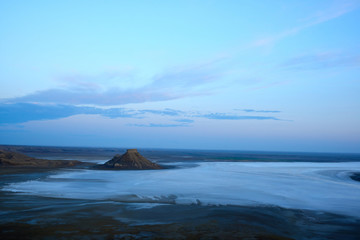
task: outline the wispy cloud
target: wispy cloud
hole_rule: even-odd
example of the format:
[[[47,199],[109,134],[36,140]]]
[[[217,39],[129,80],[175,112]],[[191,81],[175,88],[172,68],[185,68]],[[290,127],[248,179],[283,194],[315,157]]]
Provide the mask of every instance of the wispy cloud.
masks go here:
[[[175,117],[185,114],[183,111],[166,108],[166,109],[161,110],[143,109],[139,110],[124,108],[105,108],[77,106],[57,104],[41,104],[19,103],[15,104],[0,104],[0,112],[1,116],[0,120],[0,124],[6,124],[21,123],[30,121],[59,119],[81,114],[89,114],[100,115],[111,118],[135,118],[139,119],[144,118],[148,114]]]
[[[174,119],[174,121],[182,123],[192,123],[195,121],[191,119]]]
[[[360,55],[353,54],[349,53],[348,54],[344,53],[320,52],[321,53],[310,54],[298,56],[290,59],[281,64],[280,66],[286,69],[297,70],[312,70],[332,68],[345,67],[360,67]]]
[[[56,104],[48,105],[35,104],[23,103],[18,103],[14,104],[0,104],[0,112],[1,116],[0,120],[0,124],[7,124],[22,123],[30,121],[59,119],[81,114],[95,114],[102,115],[108,117],[114,117],[133,118],[140,117],[138,113],[130,110],[130,111],[122,108],[104,109],[92,107],[82,107],[67,105],[54,105]]]
[[[274,44],[276,42],[284,38],[292,35],[297,33],[301,30],[305,28],[306,27],[295,27],[291,29],[289,29],[287,30],[282,32],[258,39],[257,39],[250,45],[256,47],[260,47]]]
[[[359,1],[349,0],[345,0],[341,1],[334,1],[330,3],[328,8],[320,10],[315,13],[311,16],[307,18],[301,20],[306,23],[304,26],[307,27],[325,22],[339,17],[357,9],[360,5]]]
[[[132,88],[122,88],[121,82],[118,78],[122,77],[122,73],[117,77],[116,73],[108,74],[100,74],[96,77],[86,76],[74,76],[70,78],[75,80],[70,81],[67,77],[65,83],[57,88],[39,91],[24,96],[8,99],[2,99],[2,102],[9,103],[40,103],[63,104],[76,105],[87,104],[107,106],[116,105],[121,105],[131,103],[141,103],[148,102],[163,101],[201,95],[205,95],[209,94],[209,90],[203,88],[208,84],[220,79],[224,73],[216,67],[217,60],[208,63],[183,67],[173,68],[160,74],[155,75],[151,80],[151,82],[143,86]],[[101,82],[108,82],[113,79],[119,80],[110,86],[99,84],[92,79],[102,77]]]
[[[172,92],[168,92],[163,89],[152,89],[148,87],[143,87],[141,88],[124,90],[117,88],[109,89],[105,91],[97,91],[90,89],[80,91],[76,89],[51,89],[37,92],[21,97],[9,99],[5,99],[6,102],[44,103],[59,104],[69,104],[73,105],[80,104],[90,104],[107,106],[108,105],[121,105],[131,103],[139,103],[148,102],[163,101],[186,97],[186,96],[195,95],[190,93]]]
[[[301,20],[302,24],[275,34],[255,40],[250,46],[257,47],[271,45],[275,43],[280,40],[298,33],[303,30],[316,25],[326,22],[339,17],[357,9],[360,5],[359,1],[334,1],[328,8],[317,12],[310,16]]]
[[[0,112],[1,116],[0,120],[0,124],[14,124],[23,123],[31,121],[39,121],[59,119],[81,114],[94,115],[99,115],[110,118],[120,118],[145,119],[150,118],[153,116],[161,117],[167,121],[171,121],[173,123],[165,125],[172,126],[182,126],[194,123],[196,118],[203,118],[215,120],[281,120],[272,116],[254,116],[240,115],[232,113],[223,113],[219,112],[215,113],[207,113],[184,111],[166,108],[162,110],[154,109],[140,109],[118,108],[108,108],[90,107],[52,104],[45,105],[41,104],[19,103],[14,104],[0,104]],[[247,112],[262,113],[278,113],[278,111],[270,111],[246,109]],[[155,127],[162,124],[150,123],[138,124],[135,126],[150,126]]]
[[[190,125],[186,124],[162,124],[150,123],[148,124],[128,124],[128,126],[141,127],[153,127],[157,128],[172,127],[186,127]]]
[[[148,109],[142,110],[138,110],[138,112],[142,114],[147,113],[162,115],[173,116],[179,116],[179,115],[184,113],[183,111],[171,109],[169,108],[167,108],[163,110],[154,110]]]
[[[279,113],[282,111],[274,110],[263,110],[247,109],[233,109],[235,110],[247,112],[262,113]]]
[[[198,116],[200,117],[209,119],[224,120],[282,120],[275,117],[267,116],[250,116],[236,115],[232,115],[221,113],[211,113],[209,114],[205,114]]]

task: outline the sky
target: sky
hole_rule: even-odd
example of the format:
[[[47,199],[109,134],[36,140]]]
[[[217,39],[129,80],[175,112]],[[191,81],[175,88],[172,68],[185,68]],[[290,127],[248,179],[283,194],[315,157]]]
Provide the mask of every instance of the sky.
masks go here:
[[[360,153],[360,1],[349,0],[261,1],[244,0],[172,1],[97,1],[93,0],[59,1],[0,1],[0,144],[62,146],[113,147],[275,151],[336,152]]]

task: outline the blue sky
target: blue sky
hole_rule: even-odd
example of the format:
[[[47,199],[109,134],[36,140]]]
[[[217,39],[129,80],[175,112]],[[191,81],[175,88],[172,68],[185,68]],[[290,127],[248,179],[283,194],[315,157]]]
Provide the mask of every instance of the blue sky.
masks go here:
[[[230,149],[243,150],[339,152],[360,152],[360,27],[360,1],[193,1],[0,1],[0,144],[124,147],[153,148]]]

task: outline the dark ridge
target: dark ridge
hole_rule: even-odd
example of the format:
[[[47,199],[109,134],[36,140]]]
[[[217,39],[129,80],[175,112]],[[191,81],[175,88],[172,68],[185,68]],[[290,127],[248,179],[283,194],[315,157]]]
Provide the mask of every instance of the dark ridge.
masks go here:
[[[1,168],[12,167],[22,167],[43,168],[48,168],[67,167],[71,167],[82,164],[84,162],[72,160],[53,160],[39,159],[31,157],[28,156],[20,153],[4,151],[5,150],[0,150],[0,166]]]

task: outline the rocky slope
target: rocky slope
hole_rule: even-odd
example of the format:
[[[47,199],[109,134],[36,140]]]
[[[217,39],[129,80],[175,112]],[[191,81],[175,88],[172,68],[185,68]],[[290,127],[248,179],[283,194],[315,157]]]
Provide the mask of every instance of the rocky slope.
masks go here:
[[[110,160],[104,164],[96,166],[98,167],[96,168],[114,169],[133,170],[141,170],[156,169],[160,169],[162,168],[158,165],[150,161],[141,155],[140,154],[136,149],[128,149],[126,153],[122,155],[117,154]]]

